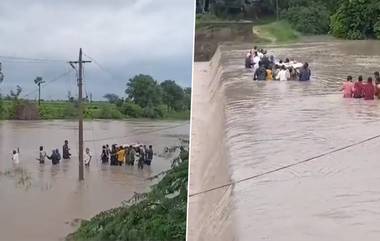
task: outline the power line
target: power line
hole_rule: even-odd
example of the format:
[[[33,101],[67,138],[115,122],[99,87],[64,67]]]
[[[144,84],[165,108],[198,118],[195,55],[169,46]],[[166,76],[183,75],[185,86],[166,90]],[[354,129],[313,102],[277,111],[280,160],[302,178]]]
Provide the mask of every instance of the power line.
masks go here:
[[[220,189],[238,184],[244,182],[264,176],[273,173],[286,169],[306,163],[325,156],[344,150],[353,147],[370,141],[376,139],[380,137],[380,135],[377,135],[366,139],[346,146],[338,148],[322,154],[317,155],[301,161],[291,164],[287,165],[265,172],[245,178],[236,181],[230,182],[220,186],[215,187],[202,191],[191,194],[189,194],[189,197],[197,196],[213,191]]]
[[[69,71],[65,72],[54,78],[45,82],[46,83],[42,86],[45,86],[52,83],[57,81],[66,76],[72,72],[71,68]],[[23,98],[27,97],[34,93],[38,91],[38,89],[34,89],[36,90],[31,91],[28,93],[24,95],[23,94]]]
[[[108,74],[111,78],[115,79],[119,79],[115,77],[114,74],[101,64],[98,62],[92,57],[87,55],[88,54],[83,53],[84,55],[85,56],[91,60],[92,60],[93,64],[94,62],[95,64],[99,69]]]
[[[6,56],[0,55],[0,59],[18,60],[30,61],[39,62],[62,62],[66,63],[68,61],[60,59],[55,59],[39,58],[34,58],[24,57],[10,56]]]
[[[129,137],[127,138],[132,137],[140,136],[142,135],[152,133],[159,132],[164,130],[173,129],[187,125],[189,124],[179,124],[174,126],[168,127],[158,128],[158,129],[150,131],[146,131],[134,134],[129,135],[119,136],[108,137],[96,139],[89,139],[84,141],[88,142],[92,142],[103,141],[115,139],[119,139]]]

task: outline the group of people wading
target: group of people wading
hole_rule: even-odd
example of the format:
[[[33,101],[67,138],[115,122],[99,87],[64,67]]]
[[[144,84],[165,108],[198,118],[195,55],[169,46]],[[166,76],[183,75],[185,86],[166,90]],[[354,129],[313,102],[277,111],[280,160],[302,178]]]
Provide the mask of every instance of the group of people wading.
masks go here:
[[[348,76],[341,89],[342,92],[343,90],[343,97],[346,98],[362,98],[366,100],[371,100],[375,99],[375,95],[379,100],[380,98],[380,74],[377,70],[374,74],[375,83],[373,83],[373,78],[372,76],[368,77],[366,83],[363,83],[363,77],[359,76],[357,81],[353,84],[353,78],[352,76]]]
[[[148,149],[146,145],[122,145],[118,146],[114,144],[111,149],[108,145],[103,146],[102,149],[101,159],[103,164],[106,163],[110,163],[110,165],[117,165],[121,166],[123,165],[127,165],[134,166],[136,159],[137,161],[138,168],[143,169],[144,165],[150,166],[153,159],[153,148],[150,144]]]
[[[101,160],[102,164],[108,164],[115,166],[129,165],[133,166],[137,160],[138,168],[143,169],[144,165],[150,166],[152,162],[153,158],[153,149],[152,145],[149,145],[149,149],[146,145],[119,145],[114,144],[111,149],[108,144],[102,147]],[[72,154],[70,152],[69,143],[66,139],[62,148],[62,157],[58,149],[53,149],[51,154],[47,155],[46,151],[45,151],[43,146],[39,146],[39,154],[37,159],[40,164],[45,164],[46,159],[52,160],[52,165],[56,165],[60,163],[61,159],[71,159]],[[83,157],[84,165],[89,167],[92,159],[92,155],[89,148],[85,148],[85,152]],[[20,151],[18,149],[12,151],[12,160],[15,165],[20,164],[19,155]]]
[[[253,79],[258,81],[273,80],[286,81],[290,80],[309,81],[311,76],[311,71],[309,67],[308,63],[299,63],[294,60],[289,60],[287,57],[284,62],[283,60],[276,61],[273,55],[268,57],[267,55],[267,51],[263,49],[259,49],[255,45],[254,49],[249,51],[246,56],[245,63],[245,67],[248,69],[252,69],[254,75]]]
[[[40,145],[39,152],[39,157],[36,159],[38,160],[40,164],[44,164],[46,159],[48,159],[52,161],[52,165],[56,165],[59,164],[61,159],[71,159],[71,155],[68,140],[65,140],[62,149],[62,157],[59,151],[59,149],[53,149],[51,154],[50,156],[44,151],[44,147]],[[92,156],[89,148],[86,148],[84,155],[84,162],[85,166],[89,166],[92,159]]]

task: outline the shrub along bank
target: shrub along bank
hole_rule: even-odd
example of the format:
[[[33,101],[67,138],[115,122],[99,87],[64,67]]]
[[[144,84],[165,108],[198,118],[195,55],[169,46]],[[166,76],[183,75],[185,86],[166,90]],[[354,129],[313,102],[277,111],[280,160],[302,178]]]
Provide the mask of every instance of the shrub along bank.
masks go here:
[[[103,212],[94,217],[88,221],[82,221],[81,225],[78,230],[66,238],[67,241],[101,241],[105,240],[112,241],[116,240],[133,241],[137,240],[146,241],[161,240],[159,241],[185,240],[186,228],[187,194],[188,170],[188,149],[182,149],[178,158],[173,162],[172,169],[163,173],[164,176],[157,184],[153,185],[150,192],[143,194],[136,194],[130,201],[125,202],[123,206]],[[159,175],[153,178],[161,176]]]
[[[358,39],[375,38],[380,39],[380,0],[312,0],[282,0],[278,1],[279,7],[278,12],[282,20],[287,20],[295,30],[307,34],[326,34],[330,33],[336,37],[348,39]],[[269,17],[276,17],[277,13],[276,1],[271,0],[253,1],[249,1],[227,0],[218,0],[216,4],[207,9],[198,9],[199,13],[206,11],[208,15],[214,15],[218,19],[251,19],[256,22]],[[198,8],[202,5],[197,4]]]

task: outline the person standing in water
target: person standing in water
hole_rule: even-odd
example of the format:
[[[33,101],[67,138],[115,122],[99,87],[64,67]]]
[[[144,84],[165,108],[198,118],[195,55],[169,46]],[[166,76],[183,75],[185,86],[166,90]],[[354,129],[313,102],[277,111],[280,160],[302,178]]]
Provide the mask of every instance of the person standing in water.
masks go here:
[[[308,63],[305,63],[303,67],[300,69],[299,80],[300,81],[309,81],[311,76],[311,69],[310,71]]]
[[[354,86],[352,82],[352,76],[347,76],[347,78],[345,82],[344,82],[342,87],[341,90],[342,92],[343,90],[343,97],[346,98],[352,98],[353,94],[353,90]]]
[[[380,98],[380,76],[378,76],[376,77],[375,78],[375,94],[379,100]],[[376,75],[377,74],[379,73],[377,72],[375,72],[375,77]]]
[[[122,166],[123,163],[125,159],[125,151],[123,147],[124,146],[120,146],[117,152],[117,165]]]
[[[47,156],[48,159],[51,160],[52,160],[52,165],[56,165],[59,164],[61,157],[58,150],[59,149],[55,149],[55,151],[53,148],[51,156]]]
[[[360,75],[357,82],[355,82],[353,89],[353,98],[362,98],[363,96],[363,77]]]
[[[375,80],[379,78],[380,78],[380,73],[378,71],[374,72],[374,74]]]
[[[13,150],[12,154],[12,158],[11,158],[14,164],[17,165],[20,163],[19,158],[19,149],[15,150]]]
[[[254,76],[254,80],[261,81],[265,81],[267,77],[267,72],[264,66],[260,60],[259,64],[259,68],[255,71]]]
[[[107,151],[106,146],[103,146],[102,149],[101,159],[103,164],[108,163],[109,159],[107,153]]]
[[[149,167],[150,166],[153,158],[153,150],[152,145],[149,145],[149,149],[147,149],[146,154],[146,163]]]
[[[40,146],[39,151],[39,159],[38,157],[37,161],[38,159],[40,164],[44,164],[45,163],[45,159],[47,156],[46,152],[43,150],[43,146]]]
[[[114,145],[113,143],[112,148],[110,154],[110,165],[117,165],[117,151],[115,143]]]
[[[134,147],[131,145],[130,144],[129,149],[128,156],[129,154],[128,161],[129,161],[128,164],[133,166],[134,165],[136,152]]]
[[[90,165],[91,159],[92,161],[92,156],[90,152],[90,149],[88,147],[85,149],[84,158],[84,165],[87,167],[91,166]]]
[[[63,159],[70,159],[71,157],[70,148],[68,146],[68,140],[65,140],[64,143],[63,147],[63,151],[62,156],[63,154]]]
[[[145,154],[142,146],[140,146],[139,149],[139,157],[138,164],[138,168],[143,169],[144,165],[144,158]]]
[[[363,96],[365,100],[374,100],[375,92],[376,91],[375,87],[372,82],[373,81],[372,77],[369,77],[366,84],[364,85],[363,92]]]
[[[289,70],[286,69],[285,65],[282,65],[281,68],[276,77],[276,79],[282,81],[286,81],[290,79],[290,75]]]

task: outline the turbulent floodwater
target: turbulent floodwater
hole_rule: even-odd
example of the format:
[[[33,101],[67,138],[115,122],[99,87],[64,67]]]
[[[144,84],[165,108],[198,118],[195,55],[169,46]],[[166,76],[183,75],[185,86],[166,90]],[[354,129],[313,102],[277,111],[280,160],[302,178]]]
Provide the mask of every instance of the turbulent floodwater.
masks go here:
[[[188,139],[189,131],[189,122],[100,121],[85,122],[85,146],[90,148],[94,157],[90,167],[85,169],[85,180],[82,184],[77,181],[78,176],[77,143],[77,123],[64,121],[5,121],[0,123],[0,173],[12,169],[12,163],[10,159],[11,150],[20,147],[20,165],[27,171],[14,177],[0,176],[0,240],[12,241],[33,240],[62,240],[64,236],[73,231],[72,221],[76,219],[88,218],[100,212],[120,205],[122,201],[131,197],[134,192],[146,191],[151,184],[146,178],[170,167],[171,156],[156,155],[153,160],[152,166],[141,171],[134,167],[115,167],[100,165],[101,146],[105,144],[114,144],[141,143],[152,144],[156,154],[162,154],[165,147],[179,144],[179,137]],[[50,160],[44,165],[40,165],[37,160],[39,146],[43,144],[49,155],[52,148],[59,148],[61,153],[64,139],[69,139],[71,151],[74,156],[71,160],[63,161],[57,166],[52,166]]]
[[[380,240],[380,161],[379,156],[380,142],[379,138],[287,168],[273,172],[273,170],[308,159],[375,136],[380,135],[380,100],[368,101],[353,99],[343,99],[339,89],[347,75],[368,77],[373,75],[374,70],[380,71],[380,41],[335,41],[331,42],[319,42],[267,47],[270,52],[282,58],[294,58],[302,62],[309,61],[312,71],[312,79],[309,83],[295,82],[256,82],[252,80],[252,73],[243,69],[244,56],[247,50],[237,50],[236,46],[224,48],[221,61],[225,71],[222,80],[225,86],[226,104],[226,143],[231,156],[229,163],[233,182],[264,173],[269,173],[235,185],[232,196],[236,219],[236,233],[239,241],[261,240],[280,241],[313,241],[328,240],[335,241]]]

